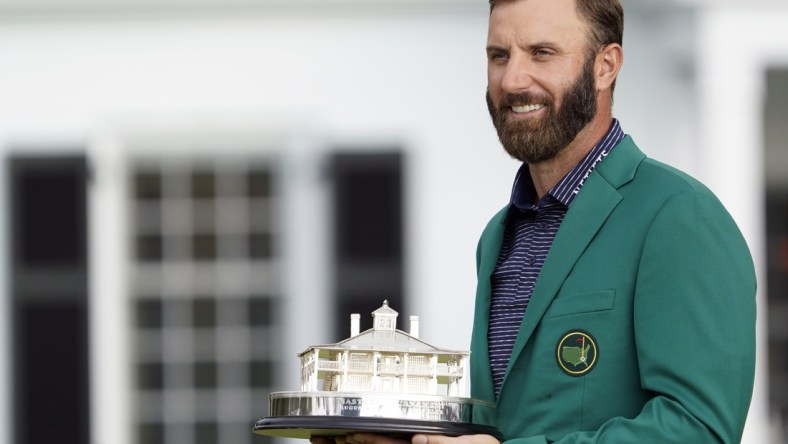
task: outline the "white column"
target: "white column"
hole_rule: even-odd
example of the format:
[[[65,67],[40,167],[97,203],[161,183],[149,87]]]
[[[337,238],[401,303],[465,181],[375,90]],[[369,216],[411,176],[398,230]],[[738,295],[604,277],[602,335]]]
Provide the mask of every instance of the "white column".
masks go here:
[[[348,381],[349,361],[349,352],[344,350],[343,355],[343,372],[341,380],[341,385],[340,390],[344,390],[347,386]]]
[[[437,377],[438,359],[438,355],[432,355],[430,359],[432,373],[432,377],[430,381],[430,390],[431,394],[435,394],[437,391]]]
[[[303,357],[301,377],[303,381],[303,386],[302,390],[307,391],[311,390],[312,378],[311,380],[310,362],[312,358],[311,352]]]
[[[302,355],[300,359],[301,370],[300,371],[300,391],[306,391],[307,387],[307,382],[308,360]]]
[[[382,388],[380,384],[380,378],[378,374],[378,368],[381,356],[379,352],[374,352],[372,360],[373,371],[372,384],[375,391],[379,390]]]
[[[282,161],[283,171],[288,173],[280,175],[282,195],[281,202],[282,228],[279,232],[282,244],[282,294],[286,296],[281,298],[283,318],[278,321],[286,333],[280,337],[278,349],[286,355],[294,351],[302,350],[305,344],[314,344],[313,338],[327,336],[331,328],[328,320],[333,319],[334,306],[330,303],[328,261],[329,253],[327,249],[328,231],[321,226],[315,226],[313,220],[324,220],[328,213],[326,188],[322,176],[323,149],[313,142],[308,131],[299,131],[296,138],[283,141]],[[285,358],[278,362],[279,376],[283,387],[294,387],[295,370],[291,359]],[[310,312],[322,314],[308,318],[309,328],[303,328],[305,313],[304,307],[310,307]],[[309,279],[304,279],[303,270],[309,270]]]
[[[127,261],[129,256],[127,242],[129,217],[126,204],[128,197],[123,147],[116,137],[100,131],[88,148],[90,160],[93,164],[94,182],[89,188],[90,238],[90,320],[91,418],[91,442],[125,444],[131,442],[133,380],[128,345],[131,341],[131,328],[128,313],[129,298]]]
[[[402,386],[400,391],[403,392],[407,391],[408,387],[408,380],[409,362],[408,364],[409,358],[409,353],[403,353],[403,360],[404,360],[403,364],[402,382],[403,386]]]
[[[318,391],[318,381],[319,359],[319,349],[315,349],[312,356],[312,362],[311,383],[311,389],[314,391]]]
[[[449,383],[447,389],[447,396],[459,396],[459,391],[458,384],[461,376],[456,375],[456,370],[460,369],[459,365],[460,361],[456,360],[452,360],[448,362],[447,368],[450,376],[448,377]]]
[[[460,381],[459,388],[460,392],[459,396],[470,396],[469,387],[470,375],[469,360],[468,356],[464,356],[461,360],[461,365],[463,373],[462,376],[462,380]]]

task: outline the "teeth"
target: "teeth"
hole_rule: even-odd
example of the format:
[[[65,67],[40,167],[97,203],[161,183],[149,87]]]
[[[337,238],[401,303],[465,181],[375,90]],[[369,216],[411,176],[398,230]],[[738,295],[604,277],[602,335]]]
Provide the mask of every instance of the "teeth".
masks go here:
[[[519,105],[514,105],[511,107],[514,112],[518,113],[522,113],[529,112],[537,110],[544,108],[545,105],[541,104],[535,104],[531,105],[525,105],[517,106]]]

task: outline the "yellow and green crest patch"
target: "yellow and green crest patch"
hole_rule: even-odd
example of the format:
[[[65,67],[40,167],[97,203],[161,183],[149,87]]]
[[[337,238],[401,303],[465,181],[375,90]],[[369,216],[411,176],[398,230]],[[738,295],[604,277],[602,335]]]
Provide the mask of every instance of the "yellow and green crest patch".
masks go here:
[[[573,330],[564,334],[559,341],[557,346],[556,355],[559,366],[563,372],[571,376],[582,376],[590,372],[596,364],[598,356],[598,349],[596,341],[589,333],[581,330]]]

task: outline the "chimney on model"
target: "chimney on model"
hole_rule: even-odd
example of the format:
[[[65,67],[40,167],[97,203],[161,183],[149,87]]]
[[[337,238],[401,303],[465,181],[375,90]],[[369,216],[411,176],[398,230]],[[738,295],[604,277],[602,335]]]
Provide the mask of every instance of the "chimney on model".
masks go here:
[[[419,317],[414,315],[413,315],[411,316],[410,317],[410,335],[415,338],[419,338]]]
[[[350,325],[350,337],[354,337],[358,335],[360,332],[360,314],[351,314],[350,317],[351,324]]]

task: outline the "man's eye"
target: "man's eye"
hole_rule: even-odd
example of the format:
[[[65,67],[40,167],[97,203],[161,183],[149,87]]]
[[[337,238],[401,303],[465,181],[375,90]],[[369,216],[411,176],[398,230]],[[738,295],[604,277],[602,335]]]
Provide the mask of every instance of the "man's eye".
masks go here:
[[[544,49],[537,49],[535,50],[534,50],[533,54],[538,57],[544,57],[552,55],[552,53],[550,50]]]
[[[507,56],[508,55],[504,52],[500,51],[494,51],[489,54],[489,60],[493,61],[498,60],[502,60],[506,58]]]

